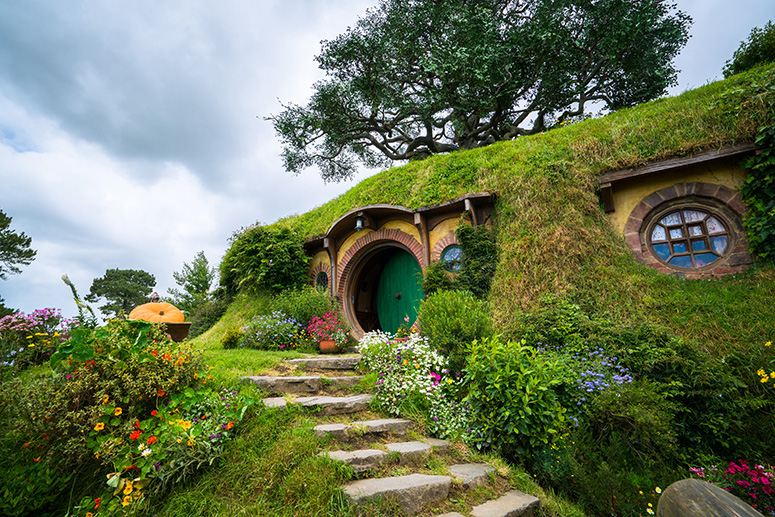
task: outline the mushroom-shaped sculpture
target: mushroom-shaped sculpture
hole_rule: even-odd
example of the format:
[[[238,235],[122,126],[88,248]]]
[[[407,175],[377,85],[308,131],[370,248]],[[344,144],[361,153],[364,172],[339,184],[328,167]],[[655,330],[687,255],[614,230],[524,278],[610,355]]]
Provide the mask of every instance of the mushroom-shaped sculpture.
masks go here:
[[[151,302],[139,306],[132,310],[129,316],[129,320],[142,320],[154,323],[161,323],[165,325],[170,336],[175,342],[179,342],[187,337],[191,322],[185,322],[185,316],[181,311],[171,304],[164,302]]]

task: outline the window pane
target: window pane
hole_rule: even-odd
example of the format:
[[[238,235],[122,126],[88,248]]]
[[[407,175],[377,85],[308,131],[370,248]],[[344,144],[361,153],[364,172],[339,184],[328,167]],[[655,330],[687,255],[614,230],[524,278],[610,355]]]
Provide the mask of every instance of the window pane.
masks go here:
[[[690,237],[691,236],[699,236],[703,234],[702,227],[700,226],[692,226],[688,228]]]
[[[711,237],[711,245],[713,249],[716,253],[723,254],[728,244],[728,237],[726,236]]]
[[[682,223],[679,212],[675,212],[670,214],[663,218],[660,222],[664,225],[674,225]]]
[[[674,253],[678,254],[679,253],[685,253],[687,250],[687,246],[685,242],[681,243],[674,243],[673,245]]]
[[[703,220],[707,215],[706,213],[700,211],[694,210],[685,210],[683,213],[686,222],[695,222]]]
[[[695,255],[695,262],[697,267],[701,267],[709,264],[720,258],[716,255],[711,253],[703,253]]]
[[[708,231],[710,235],[721,233],[726,233],[725,229],[721,222],[717,219],[712,216],[707,220],[706,224]]]
[[[683,237],[683,233],[682,229],[679,228],[670,230],[670,238],[673,239],[678,239]]]
[[[670,250],[668,244],[653,245],[654,252],[663,260],[667,260],[670,256]]]
[[[693,268],[692,262],[690,256],[680,256],[676,257],[669,261],[669,265],[670,264],[677,267],[688,268]]]
[[[699,251],[706,250],[707,246],[706,242],[703,238],[702,240],[696,240],[692,241],[692,249],[695,251]]]
[[[652,242],[661,241],[667,240],[666,239],[666,233],[665,228],[659,225],[656,225],[653,230],[652,235]]]

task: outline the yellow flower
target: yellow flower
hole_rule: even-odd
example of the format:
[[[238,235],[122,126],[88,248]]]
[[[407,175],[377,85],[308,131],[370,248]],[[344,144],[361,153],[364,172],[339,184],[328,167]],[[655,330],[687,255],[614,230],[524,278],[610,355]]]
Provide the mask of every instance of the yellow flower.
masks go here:
[[[133,490],[133,482],[130,480],[128,480],[123,491],[124,494],[126,495],[131,494],[131,493]]]
[[[196,443],[191,439],[190,438],[187,442],[188,447],[189,446],[192,446]]]
[[[101,431],[103,428],[104,430],[104,423],[100,422],[96,424],[94,428],[95,431]]]
[[[109,400],[109,396],[106,394],[104,394],[103,397],[103,404],[107,404],[108,400]]]
[[[124,507],[130,504],[132,500],[132,497],[128,495],[123,499],[122,503],[122,507],[123,505]]]
[[[91,512],[87,512],[85,516],[86,517],[93,517],[93,513]]]
[[[652,503],[648,503],[648,506],[651,507],[653,506]]]
[[[772,343],[773,342],[770,341],[766,342],[764,346],[767,346],[768,347],[772,345]]]
[[[763,368],[759,368],[761,369],[757,370],[757,374],[761,377],[766,375],[765,370]]]
[[[764,376],[766,377],[761,378],[760,381],[760,382],[765,383],[768,381],[768,377]]]
[[[662,491],[660,487],[656,487],[655,490],[655,492],[659,494],[659,493],[663,492]]]
[[[188,429],[191,427],[191,422],[189,421],[181,421],[183,420],[179,421],[182,428],[187,430]]]
[[[121,415],[122,413],[122,408],[118,407],[116,407],[114,411],[114,415],[117,416]]]

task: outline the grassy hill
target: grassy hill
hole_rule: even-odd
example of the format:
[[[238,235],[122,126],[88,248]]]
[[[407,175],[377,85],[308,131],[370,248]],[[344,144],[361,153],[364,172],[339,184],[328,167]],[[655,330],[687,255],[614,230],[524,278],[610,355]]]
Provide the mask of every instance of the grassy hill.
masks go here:
[[[306,237],[324,234],[331,223],[350,209],[374,203],[389,203],[414,209],[442,202],[470,192],[488,191],[497,195],[497,226],[500,254],[491,302],[496,325],[509,335],[524,313],[537,308],[548,294],[567,299],[594,313],[603,314],[620,323],[651,321],[716,352],[761,343],[772,337],[773,319],[763,316],[775,313],[775,301],[771,295],[775,277],[772,266],[755,267],[748,273],[717,281],[687,281],[660,274],[636,262],[624,241],[608,226],[596,192],[598,176],[606,171],[643,165],[648,162],[754,140],[761,125],[772,122],[772,103],[775,72],[771,66],[736,76],[682,94],[540,134],[471,151],[462,151],[386,170],[368,178],[344,194],[310,212],[276,222],[296,230]]]

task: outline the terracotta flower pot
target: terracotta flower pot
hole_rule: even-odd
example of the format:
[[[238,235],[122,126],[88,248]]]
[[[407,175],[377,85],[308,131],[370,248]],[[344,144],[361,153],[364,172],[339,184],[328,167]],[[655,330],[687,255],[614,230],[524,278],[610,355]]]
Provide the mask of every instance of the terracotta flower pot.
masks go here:
[[[331,340],[324,340],[319,342],[319,346],[320,352],[326,354],[335,353],[339,351],[339,349],[335,341]]]

